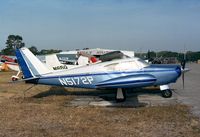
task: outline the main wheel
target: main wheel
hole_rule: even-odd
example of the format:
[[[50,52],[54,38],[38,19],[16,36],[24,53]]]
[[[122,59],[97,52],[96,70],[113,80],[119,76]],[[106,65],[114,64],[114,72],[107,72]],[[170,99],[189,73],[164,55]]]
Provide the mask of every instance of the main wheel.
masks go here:
[[[169,89],[164,90],[162,92],[162,96],[165,98],[170,98],[172,95],[172,91]]]

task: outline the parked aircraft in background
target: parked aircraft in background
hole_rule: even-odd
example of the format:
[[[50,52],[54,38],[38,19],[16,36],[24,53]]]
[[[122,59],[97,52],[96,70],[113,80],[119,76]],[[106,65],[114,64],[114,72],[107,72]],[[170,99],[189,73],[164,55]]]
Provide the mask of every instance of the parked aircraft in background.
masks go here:
[[[159,86],[163,97],[167,97],[167,98],[172,96],[172,92],[167,84],[174,83],[178,79],[183,71],[182,70],[181,66],[177,65],[150,65],[138,58],[116,58],[110,61],[111,53],[103,57],[104,61],[99,62],[66,70],[60,71],[55,72],[50,70],[35,56],[28,49],[24,47],[16,50],[16,56],[19,64],[22,70],[26,83],[40,84],[61,86],[66,87],[86,88],[101,89],[112,89],[116,90],[116,101],[125,101],[126,97],[126,91],[133,88],[140,87],[155,86]],[[114,55],[117,57],[116,51]]]
[[[0,62],[0,71],[1,71],[3,66],[3,62]]]
[[[55,70],[68,69],[75,68],[75,67],[84,65],[96,62],[102,55],[112,52],[116,51],[118,50],[102,49],[96,48],[98,49],[87,49],[72,51],[64,51],[59,53],[47,55],[45,56],[46,64],[51,70]],[[134,57],[134,52],[132,51],[127,51],[121,50],[120,52],[125,56],[130,57]]]
[[[14,81],[18,79],[19,79],[19,75],[21,71],[20,70],[19,66],[15,57],[14,56],[10,56],[2,55],[1,58],[1,62],[3,62],[2,66],[4,66],[0,68],[6,69],[4,68],[9,69],[15,71],[17,71],[17,74],[12,76],[11,79]]]
[[[66,51],[59,53],[57,53],[46,55],[45,54],[43,59],[40,59],[46,65],[48,69],[53,71],[57,71],[74,68],[76,67],[83,66],[88,64],[93,63],[97,61],[99,57],[107,53],[115,51],[116,50],[102,49],[96,48],[98,49],[89,49],[73,51]],[[14,59],[7,57],[9,56],[4,56],[5,60],[6,59],[8,60],[5,62],[9,69],[16,71],[17,71],[17,74],[11,77],[12,81],[15,81],[19,79],[20,72],[21,72],[18,65]],[[124,55],[125,56],[129,57],[133,57],[134,56],[134,52],[132,51],[121,51]],[[38,56],[39,59],[41,56]]]

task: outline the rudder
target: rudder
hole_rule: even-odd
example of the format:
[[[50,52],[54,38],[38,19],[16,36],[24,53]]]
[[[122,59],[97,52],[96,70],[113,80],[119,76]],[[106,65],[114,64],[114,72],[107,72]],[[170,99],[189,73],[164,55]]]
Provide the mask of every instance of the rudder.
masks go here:
[[[39,77],[43,74],[44,74],[52,72],[47,68],[46,67],[34,54],[33,56],[33,53],[27,48],[24,47],[20,49],[16,49],[16,55],[19,65],[20,66],[22,71],[25,78]]]

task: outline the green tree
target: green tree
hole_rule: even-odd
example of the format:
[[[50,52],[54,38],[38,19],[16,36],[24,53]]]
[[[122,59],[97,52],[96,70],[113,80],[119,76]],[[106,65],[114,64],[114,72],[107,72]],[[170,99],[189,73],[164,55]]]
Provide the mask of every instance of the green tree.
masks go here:
[[[63,50],[56,50],[52,49],[46,50],[47,49],[42,49],[39,53],[39,55],[43,55],[48,54],[58,53],[62,51]]]
[[[193,61],[191,62],[196,61],[200,59],[200,52],[196,52],[188,51],[186,54],[186,60],[189,61]]]
[[[178,53],[177,52],[167,51],[161,51],[157,53],[158,57],[177,57],[178,55]]]
[[[37,55],[39,53],[38,49],[34,46],[32,46],[28,49],[34,54]]]
[[[20,48],[25,46],[26,45],[22,42],[23,40],[23,38],[21,36],[17,35],[9,35],[6,42],[6,49],[5,47],[2,51],[2,54],[9,55],[15,55],[15,48]]]

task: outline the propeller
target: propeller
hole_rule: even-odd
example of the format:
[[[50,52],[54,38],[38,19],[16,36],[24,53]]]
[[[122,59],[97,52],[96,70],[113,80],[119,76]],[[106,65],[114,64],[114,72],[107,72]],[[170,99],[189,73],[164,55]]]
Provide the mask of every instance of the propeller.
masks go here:
[[[186,72],[190,70],[191,69],[185,68],[186,64],[186,51],[184,54],[183,60],[181,62],[182,78],[183,88],[184,90],[185,80],[185,76],[184,76]]]

